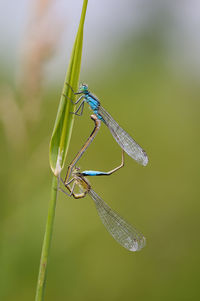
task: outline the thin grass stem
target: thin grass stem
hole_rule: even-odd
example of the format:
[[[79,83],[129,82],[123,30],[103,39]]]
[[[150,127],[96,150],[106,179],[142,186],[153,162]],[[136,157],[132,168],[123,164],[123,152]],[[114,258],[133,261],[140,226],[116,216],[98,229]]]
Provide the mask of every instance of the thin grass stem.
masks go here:
[[[52,237],[54,221],[56,205],[57,198],[58,184],[58,178],[53,175],[52,185],[51,190],[51,196],[49,204],[48,214],[47,217],[45,233],[43,243],[41,258],[40,263],[38,279],[36,293],[35,301],[42,301],[44,297],[45,285],[46,282],[47,268],[49,253]]]

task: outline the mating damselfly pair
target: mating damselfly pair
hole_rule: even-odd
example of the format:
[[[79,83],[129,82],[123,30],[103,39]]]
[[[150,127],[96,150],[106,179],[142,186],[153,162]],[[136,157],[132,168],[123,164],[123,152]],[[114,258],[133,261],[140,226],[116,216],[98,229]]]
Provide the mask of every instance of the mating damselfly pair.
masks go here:
[[[69,193],[61,189],[64,193],[77,199],[85,197],[88,194],[93,199],[98,213],[104,225],[108,231],[114,238],[117,242],[130,251],[138,251],[145,246],[145,238],[141,233],[128,223],[106,204],[96,193],[91,187],[91,186],[85,176],[94,176],[111,175],[122,167],[124,166],[124,151],[131,157],[144,166],[148,164],[148,158],[145,151],[137,144],[129,134],[125,132],[111,116],[101,105],[97,97],[90,93],[87,85],[81,85],[79,91],[75,92],[69,84],[67,84],[75,95],[82,95],[74,102],[70,99],[76,106],[80,101],[80,103],[74,114],[81,116],[83,112],[84,104],[88,103],[94,114],[90,118],[95,122],[95,126],[91,134],[81,149],[72,161],[68,168],[66,176],[64,181],[62,181],[65,186],[69,191]],[[121,164],[112,170],[107,172],[88,170],[81,172],[79,168],[75,166],[95,137],[100,128],[101,121],[106,124],[115,139],[122,149],[122,160]],[[80,193],[75,193],[75,188],[77,185],[80,189]]]

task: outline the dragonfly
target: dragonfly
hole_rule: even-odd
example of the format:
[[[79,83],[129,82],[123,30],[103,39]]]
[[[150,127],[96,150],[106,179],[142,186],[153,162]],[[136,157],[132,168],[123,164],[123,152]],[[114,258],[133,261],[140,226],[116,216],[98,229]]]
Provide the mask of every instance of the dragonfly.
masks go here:
[[[99,120],[96,115],[92,115],[91,117],[95,124],[94,130],[81,149],[72,161],[68,169],[67,173],[68,175],[65,179],[65,181],[61,180],[70,193],[67,193],[64,189],[59,189],[69,196],[72,196],[76,199],[84,198],[87,194],[91,197],[95,204],[97,211],[102,222],[107,230],[115,240],[125,248],[131,251],[138,251],[145,246],[146,240],[142,233],[135,228],[122,218],[119,214],[109,207],[107,203],[93,190],[89,182],[86,178],[86,176],[91,176],[110,175],[112,174],[124,166],[124,152],[122,149],[122,161],[120,165],[110,171],[106,172],[96,171],[85,171],[81,172],[79,167],[74,166],[81,157],[87,148],[91,143],[99,130],[100,126]],[[75,193],[76,186],[80,187],[79,188],[79,193]],[[69,181],[69,175],[72,175],[72,177]]]
[[[72,103],[76,105],[79,104],[79,105],[74,114],[80,116],[83,114],[84,104],[87,102],[90,108],[100,121],[101,120],[108,127],[112,135],[116,141],[125,152],[137,162],[142,165],[146,166],[148,162],[148,157],[146,153],[138,143],[123,129],[119,125],[106,110],[102,107],[98,98],[93,94],[89,90],[87,84],[81,84],[78,92],[75,92],[71,86],[67,83],[66,83],[70,88],[75,95],[80,95],[78,99],[74,102],[73,100],[68,97]]]

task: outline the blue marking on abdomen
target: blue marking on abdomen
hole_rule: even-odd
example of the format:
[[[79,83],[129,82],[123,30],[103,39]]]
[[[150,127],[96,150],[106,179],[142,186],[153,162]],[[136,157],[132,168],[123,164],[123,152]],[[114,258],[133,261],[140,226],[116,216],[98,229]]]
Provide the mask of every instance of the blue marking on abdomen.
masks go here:
[[[84,176],[92,176],[105,175],[105,172],[95,171],[85,170],[87,171],[83,171],[81,174]]]

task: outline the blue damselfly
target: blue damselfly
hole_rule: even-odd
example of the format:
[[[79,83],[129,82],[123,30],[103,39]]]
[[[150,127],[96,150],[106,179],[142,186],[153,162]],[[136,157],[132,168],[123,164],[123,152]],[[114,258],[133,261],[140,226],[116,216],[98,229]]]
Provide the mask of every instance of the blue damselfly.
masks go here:
[[[67,82],[66,84],[70,87],[72,91],[76,95],[82,95],[74,102],[70,99],[76,106],[80,102],[78,107],[74,113],[79,116],[82,115],[85,102],[86,104],[87,102],[91,109],[98,119],[104,122],[109,129],[114,138],[120,146],[126,153],[140,164],[146,166],[148,162],[148,158],[146,153],[126,131],[122,129],[119,125],[105,109],[101,106],[100,102],[97,97],[90,92],[86,84],[81,85],[78,92],[75,92]]]

